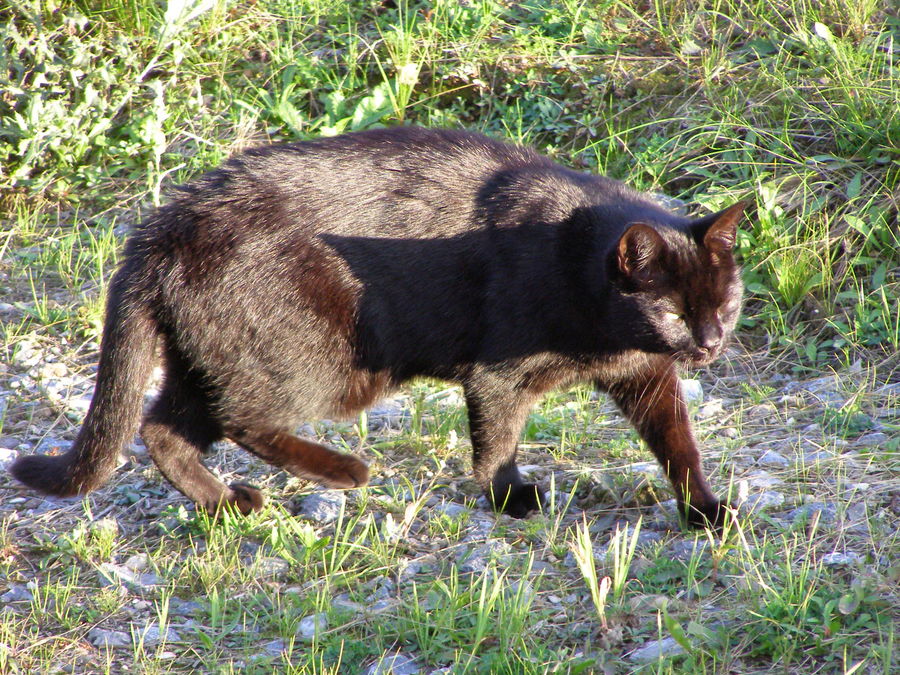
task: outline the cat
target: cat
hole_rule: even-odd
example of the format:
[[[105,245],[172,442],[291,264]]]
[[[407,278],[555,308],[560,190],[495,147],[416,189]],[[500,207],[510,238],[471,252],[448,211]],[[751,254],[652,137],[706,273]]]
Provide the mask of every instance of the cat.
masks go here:
[[[225,437],[277,467],[337,489],[366,485],[370,473],[364,461],[292,433],[306,419],[355,415],[412,377],[424,376],[462,384],[469,416],[475,478],[496,509],[521,518],[542,507],[544,496],[539,486],[523,482],[516,464],[517,441],[531,406],[547,391],[585,380],[608,393],[636,428],[667,473],[684,517],[693,526],[720,526],[728,507],[713,494],[703,471],[675,368],[705,366],[719,355],[739,316],[743,289],[733,250],[744,202],[695,221],[674,214],[617,181],[564,168],[532,150],[461,131],[397,127],[248,150],[185,186],[129,235],[121,264],[110,283],[95,394],[77,439],[67,454],[20,456],[10,470],[19,481],[41,492],[61,496],[81,494],[99,487],[115,470],[118,453],[141,423],[143,393],[160,350],[165,374],[159,395],[145,415],[139,431],[160,472],[184,495],[212,513],[229,503],[245,514],[263,505],[260,490],[241,482],[226,486],[200,462],[212,444]]]

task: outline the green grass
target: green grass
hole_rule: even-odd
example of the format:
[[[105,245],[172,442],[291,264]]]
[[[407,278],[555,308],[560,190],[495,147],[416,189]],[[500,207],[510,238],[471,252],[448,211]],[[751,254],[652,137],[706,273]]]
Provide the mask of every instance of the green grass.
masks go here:
[[[752,462],[775,442],[790,463],[768,470],[792,508],[822,501],[837,505],[832,522],[742,514],[723,537],[659,529],[676,518],[655,504],[670,497],[664,480],[631,465],[651,459],[626,424],[584,387],[547,396],[527,422],[521,453],[554,500],[548,512],[523,523],[484,514],[469,478],[466,414],[457,390],[432,381],[412,384],[402,429],[368,430],[367,418],[314,427],[332,445],[365,455],[382,484],[352,493],[338,522],[320,525],[291,515],[286,507],[310,488],[228,450],[217,462],[220,473],[251,474],[272,499],[262,513],[214,522],[190,510],[139,456],[108,487],[79,502],[44,504],[0,478],[0,592],[24,587],[32,597],[0,606],[0,672],[218,672],[353,673],[397,652],[414,655],[424,672],[481,673],[628,672],[890,672],[898,663],[896,487],[900,474],[898,392],[881,385],[896,381],[900,346],[900,17],[890,3],[825,1],[441,0],[431,3],[325,0],[230,2],[23,0],[0,5],[0,437],[32,447],[45,438],[72,439],[83,413],[69,407],[65,392],[43,391],[45,360],[61,364],[75,389],[92,379],[106,285],[126,229],[165,199],[165,192],[249,146],[398,124],[462,127],[533,145],[564,164],[686,200],[698,214],[747,198],[753,206],[738,239],[748,293],[736,354],[703,381],[724,410],[697,423],[713,482],[721,493],[740,494],[759,469]],[[123,564],[136,554],[158,581],[152,588],[106,583],[102,564]],[[811,394],[782,396],[783,384],[833,373],[840,384],[837,402]],[[672,637],[684,653],[639,665],[626,656],[644,642]],[[485,541],[504,544],[483,571],[460,573],[458,554]],[[122,631],[129,646],[107,651],[88,642],[93,627]],[[856,565],[825,565],[823,556],[848,549],[861,555]],[[324,625],[308,638],[297,632],[305,619],[324,613]],[[437,514],[434,503],[450,498],[469,506],[461,513]],[[810,442],[819,444],[826,458],[804,460]],[[856,447],[874,429],[887,439]],[[147,626],[159,628],[164,640],[148,639]]]

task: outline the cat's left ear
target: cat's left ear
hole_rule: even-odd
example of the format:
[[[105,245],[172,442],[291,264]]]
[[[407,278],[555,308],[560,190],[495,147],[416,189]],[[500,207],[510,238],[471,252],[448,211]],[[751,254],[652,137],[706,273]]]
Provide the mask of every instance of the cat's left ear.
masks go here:
[[[691,224],[691,229],[696,241],[709,251],[713,258],[713,262],[717,261],[718,257],[732,251],[736,241],[738,224],[742,218],[747,202],[741,201],[724,210],[698,220]]]

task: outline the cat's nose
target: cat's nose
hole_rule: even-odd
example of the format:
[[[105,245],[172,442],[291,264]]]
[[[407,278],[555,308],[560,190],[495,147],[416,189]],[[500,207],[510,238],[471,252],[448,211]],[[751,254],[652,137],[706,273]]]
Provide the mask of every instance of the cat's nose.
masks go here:
[[[701,328],[696,337],[697,344],[700,350],[706,353],[713,353],[721,346],[722,338],[721,330],[713,326]]]

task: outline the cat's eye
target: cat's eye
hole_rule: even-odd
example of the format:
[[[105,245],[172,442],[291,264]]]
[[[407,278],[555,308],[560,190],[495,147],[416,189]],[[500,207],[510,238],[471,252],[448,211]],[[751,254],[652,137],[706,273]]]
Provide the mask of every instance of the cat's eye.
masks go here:
[[[686,316],[682,313],[672,312],[664,312],[664,318],[668,321],[674,322],[675,321],[684,321]]]

